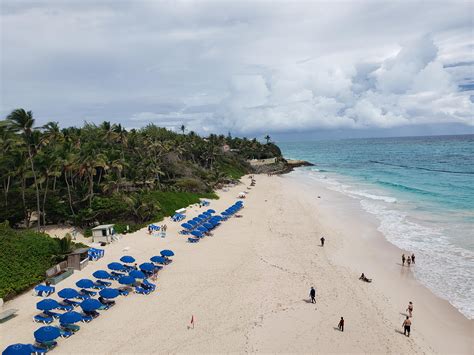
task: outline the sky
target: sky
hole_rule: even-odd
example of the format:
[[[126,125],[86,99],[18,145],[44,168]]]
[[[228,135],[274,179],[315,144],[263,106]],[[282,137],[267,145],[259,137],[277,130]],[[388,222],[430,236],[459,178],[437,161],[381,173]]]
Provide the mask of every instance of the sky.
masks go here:
[[[61,126],[79,126],[86,122],[110,121],[131,128],[139,128],[151,123],[176,130],[182,125],[201,134],[218,133],[259,137],[267,133],[283,140],[326,136],[337,137],[474,133],[474,36],[473,32],[474,2],[470,1],[230,1],[151,1],[97,0],[41,1],[1,0],[1,75],[0,114],[4,119],[13,109],[21,107],[33,111],[38,125],[51,121],[59,122]]]

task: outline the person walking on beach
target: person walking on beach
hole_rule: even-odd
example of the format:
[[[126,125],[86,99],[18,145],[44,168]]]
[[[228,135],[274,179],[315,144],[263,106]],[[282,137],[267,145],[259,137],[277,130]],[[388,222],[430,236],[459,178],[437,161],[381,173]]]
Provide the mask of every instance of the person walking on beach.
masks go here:
[[[411,321],[407,315],[406,318],[403,323],[402,326],[404,329],[404,336],[405,334],[408,338],[410,335],[411,325]]]
[[[341,318],[338,325],[338,329],[343,332],[344,330],[344,319],[342,316]]]
[[[410,301],[408,305],[408,308],[405,310],[408,311],[409,315],[409,317],[412,317],[413,307],[413,303]]]
[[[404,266],[406,258],[405,259],[405,254],[402,254],[402,266]]]
[[[315,287],[311,287],[310,293],[311,303],[316,303],[315,297],[316,293],[315,289],[313,288]]]
[[[323,246],[324,248],[324,244],[325,240],[324,236],[320,238],[322,248]]]
[[[414,253],[412,253],[411,260],[412,263],[415,264],[415,257]]]
[[[408,267],[410,267],[411,263],[411,257],[409,256],[408,255],[407,262]]]

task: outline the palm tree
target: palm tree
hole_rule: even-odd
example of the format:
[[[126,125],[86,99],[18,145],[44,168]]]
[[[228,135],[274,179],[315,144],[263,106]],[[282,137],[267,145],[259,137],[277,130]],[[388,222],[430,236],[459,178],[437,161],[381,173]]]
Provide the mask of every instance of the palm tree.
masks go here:
[[[184,135],[186,128],[184,124],[182,124],[180,128],[180,130],[181,130],[183,135]]]
[[[269,144],[271,138],[268,134],[263,138],[265,139],[267,144]]]
[[[37,228],[40,232],[41,223],[40,196],[36,172],[33,160],[33,149],[36,150],[34,143],[34,127],[35,120],[34,120],[32,111],[28,111],[28,112],[23,109],[16,109],[7,116],[7,120],[14,131],[18,132],[22,132],[23,137],[28,149],[28,155],[30,163],[31,170],[33,175],[36,192],[37,214]]]

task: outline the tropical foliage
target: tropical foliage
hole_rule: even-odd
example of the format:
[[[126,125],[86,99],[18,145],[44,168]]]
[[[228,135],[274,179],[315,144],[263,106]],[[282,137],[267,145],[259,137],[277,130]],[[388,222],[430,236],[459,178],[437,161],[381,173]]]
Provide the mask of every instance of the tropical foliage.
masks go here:
[[[7,222],[0,223],[0,298],[8,299],[28,288],[44,280],[46,270],[65,258],[65,254],[82,245],[75,244],[68,238],[59,239],[50,237],[45,234],[36,232],[29,230],[15,230],[9,227]]]
[[[0,221],[7,220],[13,226],[23,224],[28,228],[34,220],[37,228],[47,224],[67,222],[87,228],[97,222],[113,221],[128,221],[139,224],[163,213],[163,199],[159,199],[159,193],[171,193],[186,192],[201,195],[212,192],[215,186],[229,179],[238,178],[250,170],[246,160],[253,158],[261,159],[282,156],[279,148],[272,143],[262,144],[256,140],[220,135],[201,137],[192,131],[188,132],[183,124],[178,133],[152,125],[139,129],[126,130],[121,125],[104,122],[100,125],[86,124],[82,127],[60,128],[57,123],[51,122],[41,127],[36,127],[32,112],[17,108],[0,123],[0,187],[2,194],[0,201]]]

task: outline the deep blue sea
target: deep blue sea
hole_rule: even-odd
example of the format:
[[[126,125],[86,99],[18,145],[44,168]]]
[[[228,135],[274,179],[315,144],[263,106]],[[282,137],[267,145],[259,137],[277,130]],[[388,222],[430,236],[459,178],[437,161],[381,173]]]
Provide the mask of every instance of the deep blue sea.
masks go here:
[[[304,168],[308,177],[323,182],[329,188],[360,200],[361,208],[376,216],[380,223],[379,228],[388,241],[405,250],[415,253],[417,262],[414,276],[438,295],[446,299],[470,319],[474,319],[474,135],[452,136],[352,139],[305,142],[278,142],[285,157],[310,161],[317,166]]]

